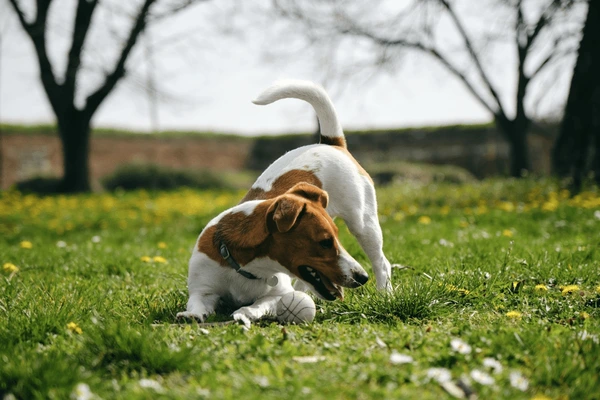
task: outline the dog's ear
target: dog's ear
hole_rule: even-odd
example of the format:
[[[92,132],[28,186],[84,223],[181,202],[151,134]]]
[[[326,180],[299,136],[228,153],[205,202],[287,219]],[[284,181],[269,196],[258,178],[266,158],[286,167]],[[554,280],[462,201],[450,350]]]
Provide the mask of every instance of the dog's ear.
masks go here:
[[[307,183],[298,183],[290,189],[287,193],[294,194],[307,199],[314,202],[321,204],[323,208],[326,208],[328,204],[328,196],[327,192],[314,185]]]
[[[265,218],[269,205],[267,204],[259,204],[253,212],[249,215],[244,212],[239,212],[225,215],[217,224],[213,240],[217,246],[221,241],[234,248],[252,248],[257,247],[267,239],[269,232],[265,222]]]
[[[267,213],[267,226],[269,227],[269,231],[273,232],[276,230],[279,232],[287,232],[292,229],[305,207],[305,203],[297,199],[292,196],[282,195],[275,200],[270,207]]]

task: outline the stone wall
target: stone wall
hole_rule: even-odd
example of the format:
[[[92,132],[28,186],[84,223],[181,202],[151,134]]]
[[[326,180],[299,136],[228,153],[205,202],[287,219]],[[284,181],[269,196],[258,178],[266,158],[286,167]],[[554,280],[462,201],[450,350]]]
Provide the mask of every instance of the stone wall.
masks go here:
[[[230,137],[201,137],[195,138],[187,136],[168,138],[129,134],[120,136],[93,136],[91,141],[90,164],[90,172],[93,183],[97,184],[100,178],[110,174],[120,165],[134,162],[158,164],[167,167],[197,170],[207,168],[233,170],[241,170],[245,168],[252,141]],[[20,134],[4,133],[0,141],[0,162],[1,188],[5,189],[19,181],[38,176],[60,176],[63,170],[62,161],[62,152],[58,137],[52,135]]]
[[[509,170],[509,145],[492,126],[458,126],[428,129],[393,130],[357,133],[346,133],[348,148],[357,160],[365,165],[398,161],[403,161],[444,165],[455,165],[465,168],[479,178],[496,175],[507,175]],[[264,137],[255,139],[249,158],[248,168],[262,170],[281,154],[303,145],[314,143],[314,137],[307,135],[282,136],[276,139]],[[550,153],[553,140],[551,131],[536,131],[529,135],[530,152],[533,172],[543,174],[550,174]]]
[[[287,151],[315,141],[312,135],[295,135],[249,138],[230,136],[183,135],[179,136],[132,134],[92,135],[90,161],[91,178],[94,183],[112,172],[120,165],[133,162],[152,163],[175,168],[194,169],[241,170],[245,169],[262,170],[278,157]],[[491,126],[466,127],[462,126],[431,129],[411,129],[356,133],[347,133],[348,147],[355,157],[364,164],[398,161],[456,165],[465,168],[478,177],[505,174],[508,169],[508,146]],[[60,176],[62,172],[61,147],[57,136],[49,134],[19,133],[4,130],[0,139],[0,187],[5,189],[19,181],[37,176]],[[542,174],[549,173],[552,135],[542,132],[534,132],[530,137],[533,171]]]

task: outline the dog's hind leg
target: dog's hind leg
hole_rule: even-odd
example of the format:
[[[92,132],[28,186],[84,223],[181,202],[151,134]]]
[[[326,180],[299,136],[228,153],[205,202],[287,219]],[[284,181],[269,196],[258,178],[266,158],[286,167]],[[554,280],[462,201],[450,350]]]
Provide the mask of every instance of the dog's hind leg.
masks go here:
[[[391,282],[391,264],[387,259],[383,251],[383,236],[378,218],[375,191],[372,186],[365,186],[365,194],[363,207],[355,209],[345,215],[340,215],[346,223],[351,233],[354,235],[371,262],[377,285],[378,290],[384,290],[389,291],[392,289]],[[356,212],[358,209],[362,210],[362,215]]]

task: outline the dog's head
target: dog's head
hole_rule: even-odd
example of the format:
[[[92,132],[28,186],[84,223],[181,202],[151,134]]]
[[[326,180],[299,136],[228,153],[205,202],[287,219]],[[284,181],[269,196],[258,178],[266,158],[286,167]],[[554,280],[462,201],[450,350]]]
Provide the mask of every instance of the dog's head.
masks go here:
[[[221,219],[215,229],[212,246],[218,246],[220,242],[225,242],[241,264],[246,264],[256,257],[268,257],[285,267],[289,272],[310,285],[318,296],[326,300],[334,300],[343,297],[343,287],[356,288],[367,282],[368,276],[362,266],[348,254],[339,241],[337,227],[327,212],[328,196],[326,192],[316,186],[306,183],[299,183],[281,195],[258,203],[248,210],[229,214]],[[214,259],[220,259],[218,252]],[[210,252],[210,244],[205,249]]]
[[[293,274],[311,286],[319,297],[328,300],[343,298],[343,287],[356,288],[367,282],[368,276],[362,267],[342,246],[338,238],[338,228],[327,212],[328,196],[326,192],[311,184],[300,183],[281,196],[272,199],[266,214],[266,223],[270,238],[268,242],[269,248],[269,256],[285,267]]]

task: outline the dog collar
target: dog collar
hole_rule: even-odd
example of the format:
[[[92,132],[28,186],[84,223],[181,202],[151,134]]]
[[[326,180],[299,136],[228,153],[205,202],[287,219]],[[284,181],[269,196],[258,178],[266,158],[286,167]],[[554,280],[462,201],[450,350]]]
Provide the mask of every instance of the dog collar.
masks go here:
[[[224,242],[221,242],[219,249],[220,254],[236,272],[248,279],[257,280],[255,279],[261,279],[249,272],[242,269],[242,268],[235,260],[232,256]]]
[[[242,268],[232,256],[224,242],[221,242],[219,248],[220,254],[236,272],[248,279],[255,280],[265,280],[268,285],[272,287],[276,286],[278,283],[278,278],[274,275],[268,279],[260,278],[249,272],[242,269]]]

